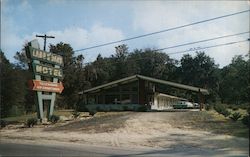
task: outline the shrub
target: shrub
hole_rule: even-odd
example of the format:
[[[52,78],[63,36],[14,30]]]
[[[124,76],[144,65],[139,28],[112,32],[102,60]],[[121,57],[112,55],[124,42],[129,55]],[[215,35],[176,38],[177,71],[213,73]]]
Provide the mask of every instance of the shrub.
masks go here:
[[[137,108],[138,113],[139,112],[143,112],[147,111],[147,106],[143,105],[141,105],[141,106]]]
[[[247,115],[242,118],[242,123],[247,126],[249,127],[250,125],[249,115]]]
[[[76,110],[75,109],[72,113],[72,114],[75,119],[79,117],[80,116],[80,112],[79,112]]]
[[[218,104],[216,105],[215,105],[214,109],[219,113],[221,114],[222,110],[226,109],[226,106],[222,104]]]
[[[237,121],[242,115],[238,112],[236,112],[232,114],[229,118],[230,118],[234,121]]]
[[[93,116],[98,112],[95,110],[90,110],[89,113],[89,115]]]
[[[32,127],[37,124],[38,121],[37,118],[29,118],[26,123],[26,124],[28,127]]]
[[[128,109],[129,111],[128,106],[123,106],[123,110],[126,111],[128,111]]]
[[[214,109],[220,114],[225,115],[223,116],[227,117],[231,114],[227,109],[225,105],[221,104],[216,104],[218,105],[215,105]]]
[[[212,106],[210,104],[206,104],[205,106],[205,110],[209,111],[210,109],[211,111]]]
[[[250,114],[250,107],[247,108],[247,113]]]
[[[234,107],[231,109],[234,111],[238,110],[238,108]]]
[[[221,114],[225,116],[226,117],[227,117],[232,113],[227,110],[228,109],[223,109],[221,112]]]
[[[110,110],[110,108],[106,106],[103,108],[104,113],[105,112],[109,112]]]
[[[7,121],[1,119],[0,122],[1,128],[3,128],[7,126]]]
[[[50,122],[55,123],[57,123],[60,119],[60,117],[56,115],[52,115],[50,118]]]
[[[101,112],[102,110],[99,105],[98,107],[97,105],[96,110],[97,112]]]
[[[231,105],[227,105],[228,108],[233,110],[234,111],[238,110],[239,109],[239,105],[233,104],[229,104]]]

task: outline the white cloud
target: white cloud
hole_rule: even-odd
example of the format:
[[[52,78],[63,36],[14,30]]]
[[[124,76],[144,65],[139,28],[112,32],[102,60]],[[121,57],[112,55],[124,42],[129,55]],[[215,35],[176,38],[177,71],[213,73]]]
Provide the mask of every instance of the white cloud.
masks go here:
[[[210,18],[248,9],[247,1],[243,1],[239,2],[233,1],[228,2],[224,1],[220,2],[198,1],[179,1],[175,2],[171,1],[147,1],[145,2],[138,2],[138,4],[134,6],[134,23],[133,21],[134,30],[142,30],[147,33],[175,27]],[[237,16],[234,16],[215,21],[184,28],[163,33],[150,37],[156,42],[157,48],[162,48],[171,46],[205,39],[248,31],[249,31],[249,14],[248,13]],[[248,51],[247,43],[238,45],[221,47],[206,50],[207,54],[214,58],[216,62],[223,66],[229,64],[233,56],[237,54],[246,54]],[[241,40],[247,39],[247,33],[246,35],[232,38],[216,40],[216,41],[198,44],[174,49],[168,50],[165,52],[176,52],[185,50],[191,47],[206,46]],[[180,54],[171,56],[177,59],[181,58],[183,54]]]
[[[85,28],[75,27],[66,28],[63,30],[52,30],[45,32],[48,35],[55,36],[55,38],[53,39],[48,39],[47,42],[47,50],[48,50],[49,43],[54,44],[61,42],[69,43],[75,51],[76,50],[84,48],[116,40],[120,40],[124,38],[123,34],[120,30],[112,28],[105,27],[101,25],[94,25],[90,30],[84,29]],[[20,51],[22,49],[25,42],[30,41],[36,38],[35,36],[41,33],[35,32],[29,34],[24,37],[20,37],[14,33],[10,32],[9,31],[7,36],[5,33],[5,39],[3,43],[2,41],[2,47],[4,52],[8,52],[7,55],[10,60],[13,61],[11,57],[13,57],[16,51]],[[87,61],[91,61],[95,59],[98,54],[98,53],[102,53],[103,56],[107,56],[111,55],[112,52],[114,52],[114,45],[110,45],[105,47],[87,51],[82,52],[78,52],[76,53],[77,55],[82,53],[85,57]],[[40,48],[43,48],[43,44],[44,42],[42,38],[37,38],[40,44]]]

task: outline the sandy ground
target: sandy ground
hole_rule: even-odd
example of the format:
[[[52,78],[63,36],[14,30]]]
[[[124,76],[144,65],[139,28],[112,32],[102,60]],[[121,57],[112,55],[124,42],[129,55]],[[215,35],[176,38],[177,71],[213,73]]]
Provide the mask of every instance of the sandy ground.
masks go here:
[[[248,139],[231,136],[227,135],[211,133],[211,132],[200,129],[195,129],[191,126],[181,122],[189,112],[149,112],[145,113],[131,112],[122,112],[120,113],[114,113],[103,116],[98,116],[95,118],[84,118],[81,120],[70,121],[65,123],[59,123],[55,125],[39,125],[32,128],[27,128],[22,125],[11,125],[1,130],[0,129],[1,140],[9,140],[19,142],[23,140],[28,141],[32,141],[33,143],[46,142],[50,143],[54,141],[60,142],[70,142],[82,144],[101,145],[132,148],[136,147],[141,148],[145,147],[162,148],[181,148],[192,147],[204,149],[227,151],[233,154],[248,154],[249,143]]]

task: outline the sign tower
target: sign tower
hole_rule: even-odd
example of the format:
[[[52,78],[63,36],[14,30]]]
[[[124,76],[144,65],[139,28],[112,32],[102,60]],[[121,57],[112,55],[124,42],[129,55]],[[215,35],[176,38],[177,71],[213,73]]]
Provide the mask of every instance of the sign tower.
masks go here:
[[[31,90],[33,90],[36,92],[36,96],[35,100],[37,108],[37,117],[43,122],[50,118],[53,114],[56,95],[56,93],[61,93],[63,90],[63,86],[61,80],[63,76],[62,68],[63,64],[63,57],[59,55],[41,50],[38,41],[35,39],[28,43],[28,45],[26,48],[26,54],[29,59],[30,59],[29,66],[30,70],[32,70],[33,74],[33,78],[34,79],[29,82]],[[47,117],[45,118],[44,113],[44,108],[46,104],[47,106]]]

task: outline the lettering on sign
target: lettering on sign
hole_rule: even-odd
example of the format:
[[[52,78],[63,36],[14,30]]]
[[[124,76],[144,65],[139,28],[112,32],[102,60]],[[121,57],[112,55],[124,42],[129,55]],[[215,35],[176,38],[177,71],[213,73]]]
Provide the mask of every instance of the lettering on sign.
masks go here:
[[[59,83],[51,82],[47,81],[35,80],[31,80],[29,84],[31,89],[36,91],[40,91],[53,92],[60,93],[62,92],[64,88],[61,82]]]
[[[33,63],[33,68],[34,72],[44,76],[54,77],[58,78],[62,78],[63,74],[62,69],[58,68],[55,68],[50,66],[39,64]]]
[[[63,64],[63,57],[59,55],[52,53],[48,52],[33,48],[34,47],[29,46],[30,57],[33,59],[41,60],[41,61],[49,63],[58,65],[62,66]]]

